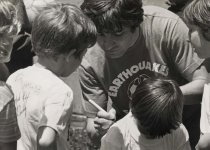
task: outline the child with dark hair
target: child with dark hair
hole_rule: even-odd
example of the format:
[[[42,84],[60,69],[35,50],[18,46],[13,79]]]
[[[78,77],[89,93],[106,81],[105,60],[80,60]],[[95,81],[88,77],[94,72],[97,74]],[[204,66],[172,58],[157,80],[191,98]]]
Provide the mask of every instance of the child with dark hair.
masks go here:
[[[182,120],[183,100],[183,96],[178,84],[172,80],[166,79],[147,79],[141,83],[141,86],[137,87],[130,104],[131,111],[122,119],[117,122],[109,129],[107,133],[102,139],[101,150],[155,150],[190,150],[189,138],[188,133],[184,126],[181,124]]]
[[[205,58],[210,58],[210,6],[210,1],[208,0],[194,0],[184,9],[183,14],[183,18],[189,28],[189,37],[190,41],[195,48],[195,50],[200,57]],[[201,136],[196,148],[198,150],[209,150],[210,148],[210,113],[209,92],[209,86],[205,86],[208,94],[207,93],[208,97],[207,96],[206,98],[204,93],[202,102],[201,119],[200,124],[201,130]]]
[[[169,10],[179,15],[181,15],[183,10],[185,6],[188,6],[186,5],[192,1],[193,0],[169,0],[165,3],[169,5],[168,11]]]
[[[15,36],[17,36],[18,29],[17,14],[17,10],[15,6],[7,0],[1,0],[0,3],[0,69],[1,75],[0,73],[1,78],[0,85],[0,149],[3,150],[16,150],[16,143],[20,136],[20,134],[17,123],[16,112],[15,105],[12,92],[8,86],[4,81],[6,79],[7,69],[4,63],[9,61],[12,49],[12,43]]]
[[[47,6],[35,19],[32,26],[32,47],[38,58],[37,62],[33,65],[17,71],[10,76],[7,81],[14,93],[14,98],[17,109],[17,115],[18,123],[20,127],[21,137],[18,143],[18,150],[38,150],[42,149],[59,150],[67,150],[71,149],[68,140],[68,128],[70,124],[70,120],[72,113],[72,109],[73,93],[71,89],[60,77],[66,77],[75,71],[80,64],[84,54],[86,53],[87,48],[95,44],[97,32],[94,23],[89,18],[84,15],[80,9],[73,5],[60,3],[54,3]]]

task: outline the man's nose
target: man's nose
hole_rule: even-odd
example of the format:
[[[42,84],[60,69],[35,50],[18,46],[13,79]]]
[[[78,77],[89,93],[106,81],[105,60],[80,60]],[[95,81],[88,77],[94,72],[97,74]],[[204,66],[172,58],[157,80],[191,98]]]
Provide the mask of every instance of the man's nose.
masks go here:
[[[113,35],[111,34],[105,34],[104,38],[104,42],[107,44],[114,44],[116,41]]]

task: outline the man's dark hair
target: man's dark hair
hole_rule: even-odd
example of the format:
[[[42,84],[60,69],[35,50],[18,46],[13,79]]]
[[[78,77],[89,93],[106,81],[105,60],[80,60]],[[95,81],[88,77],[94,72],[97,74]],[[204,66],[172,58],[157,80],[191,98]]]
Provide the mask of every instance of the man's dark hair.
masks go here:
[[[86,15],[92,19],[92,20],[95,24],[98,32],[101,33],[113,33],[122,31],[122,27],[127,27],[131,28],[131,31],[134,31],[137,26],[143,21],[143,16],[142,1],[140,0],[84,0],[84,1],[81,6],[81,8]]]
[[[133,114],[134,118],[136,118],[137,122],[140,132],[151,138],[156,138],[161,137],[171,132],[172,129],[177,129],[182,121],[183,100],[183,96],[181,91],[179,87],[175,81],[168,79],[148,79],[144,81],[143,81],[137,89],[133,96],[133,98],[130,105],[132,114]]]

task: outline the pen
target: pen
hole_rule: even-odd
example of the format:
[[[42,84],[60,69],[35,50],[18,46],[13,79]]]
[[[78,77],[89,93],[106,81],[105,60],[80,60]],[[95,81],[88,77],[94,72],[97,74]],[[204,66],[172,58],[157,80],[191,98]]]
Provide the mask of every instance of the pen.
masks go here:
[[[89,99],[88,101],[96,108],[100,111],[107,112],[102,108],[98,105],[98,104],[93,101],[94,100]]]

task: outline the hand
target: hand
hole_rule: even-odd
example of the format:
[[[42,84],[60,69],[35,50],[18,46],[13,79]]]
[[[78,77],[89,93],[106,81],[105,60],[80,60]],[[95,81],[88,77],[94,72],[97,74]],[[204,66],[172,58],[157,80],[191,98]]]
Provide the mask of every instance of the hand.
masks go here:
[[[97,116],[94,120],[94,126],[96,130],[99,134],[101,136],[103,136],[105,133],[106,135],[106,133],[110,127],[114,122],[116,119],[116,113],[115,109],[112,108],[109,112],[99,111],[97,114]]]

